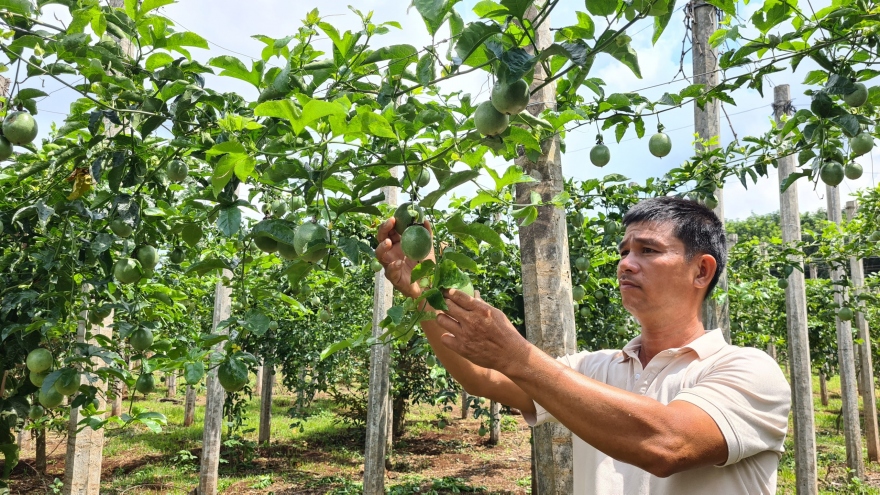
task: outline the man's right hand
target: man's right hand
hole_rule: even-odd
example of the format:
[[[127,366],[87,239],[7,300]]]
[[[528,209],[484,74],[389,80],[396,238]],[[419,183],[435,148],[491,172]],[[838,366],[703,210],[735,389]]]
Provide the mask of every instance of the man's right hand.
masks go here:
[[[421,262],[405,257],[400,244],[401,237],[394,228],[396,219],[392,217],[379,226],[377,235],[378,245],[375,256],[385,269],[385,276],[403,295],[416,299],[421,295],[422,290],[418,282],[411,283],[411,275],[414,267]],[[435,260],[433,248],[426,259]],[[430,222],[425,221],[424,226],[431,232]]]

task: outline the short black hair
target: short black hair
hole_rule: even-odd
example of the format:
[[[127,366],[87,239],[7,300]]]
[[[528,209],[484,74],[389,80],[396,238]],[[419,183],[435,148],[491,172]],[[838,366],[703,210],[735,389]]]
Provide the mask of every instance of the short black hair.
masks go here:
[[[713,291],[727,263],[727,242],[723,223],[713,211],[702,204],[691,200],[670,196],[661,196],[640,201],[624,215],[623,222],[625,227],[635,223],[646,222],[670,223],[673,227],[673,234],[685,245],[685,256],[689,262],[696,254],[709,254],[716,260],[716,271],[707,289],[706,298]]]

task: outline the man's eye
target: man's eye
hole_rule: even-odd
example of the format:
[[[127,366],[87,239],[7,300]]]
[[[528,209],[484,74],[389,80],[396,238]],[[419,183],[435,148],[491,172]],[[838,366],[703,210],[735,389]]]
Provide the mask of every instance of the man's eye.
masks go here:
[[[625,250],[620,252],[620,257],[624,257],[630,252],[627,250]]]

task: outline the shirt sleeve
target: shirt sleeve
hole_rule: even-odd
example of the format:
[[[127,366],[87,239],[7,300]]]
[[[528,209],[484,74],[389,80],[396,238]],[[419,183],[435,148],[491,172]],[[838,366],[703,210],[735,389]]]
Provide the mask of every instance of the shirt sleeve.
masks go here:
[[[558,420],[549,413],[537,402],[533,401],[536,412],[535,416],[523,411],[523,417],[529,426],[533,427],[548,422],[558,422]],[[557,362],[575,370],[581,371],[583,361],[593,354],[591,351],[584,351],[582,352],[568,355],[556,358]]]
[[[699,407],[712,417],[724,436],[728,447],[728,459],[721,467],[730,465],[764,451],[774,451],[781,455],[788,424],[788,417],[791,405],[790,387],[776,362],[762,351],[752,348],[741,348],[719,360],[694,386],[682,390],[673,400],[687,401]]]

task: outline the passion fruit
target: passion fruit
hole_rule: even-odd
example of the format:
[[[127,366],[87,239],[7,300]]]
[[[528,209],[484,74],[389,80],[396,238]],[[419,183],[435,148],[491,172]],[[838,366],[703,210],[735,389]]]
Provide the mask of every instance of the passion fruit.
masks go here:
[[[302,259],[311,262],[317,262],[323,259],[328,255],[329,251],[328,247],[315,248],[316,246],[325,245],[330,242],[330,238],[329,231],[323,226],[319,224],[310,222],[306,222],[297,229],[294,236],[294,246],[296,251]]]
[[[38,397],[38,401],[45,409],[52,409],[59,406],[64,401],[64,396],[56,391],[54,387],[49,387],[47,388],[41,388]]]
[[[474,121],[476,129],[482,134],[489,137],[497,136],[504,132],[509,125],[509,116],[496,110],[491,101],[485,101],[478,106],[474,115]]]
[[[159,259],[157,248],[149,245],[141,245],[136,251],[135,256],[145,270],[153,270],[158,263]]]
[[[378,261],[378,260],[374,259],[370,262],[370,267],[373,272],[376,273],[380,272],[383,268],[382,264]]]
[[[26,359],[26,365],[29,371],[33,373],[40,373],[50,370],[54,361],[51,352],[43,348],[38,348],[29,352]]]
[[[143,271],[141,265],[137,260],[130,258],[125,258],[116,261],[114,265],[114,276],[116,280],[123,284],[132,284],[137,282],[143,277]]]
[[[854,313],[852,309],[848,307],[841,307],[837,313],[837,317],[842,321],[849,321],[853,319]]]
[[[611,157],[609,148],[603,144],[596,144],[590,151],[590,159],[592,164],[598,167],[603,167],[609,163]]]
[[[672,145],[671,140],[667,134],[662,132],[658,132],[649,138],[649,150],[652,155],[661,158],[667,156],[671,151]]]
[[[844,174],[847,179],[852,180],[857,180],[862,176],[863,172],[863,168],[860,164],[853,162],[848,162],[844,168]]]
[[[851,107],[855,108],[860,107],[866,103],[869,95],[868,91],[865,85],[861,83],[854,83],[855,90],[843,96],[844,102]]]
[[[217,373],[218,380],[225,391],[230,393],[240,391],[248,382],[248,371],[245,364],[237,360],[231,359],[227,359],[218,366]]]
[[[172,263],[179,264],[185,259],[185,254],[182,248],[176,246],[169,254],[169,259]]]
[[[584,257],[578,257],[575,261],[575,267],[580,271],[585,271],[589,269],[591,265],[589,259],[588,259]]]
[[[849,142],[852,152],[857,156],[863,155],[871,151],[874,145],[873,137],[868,132],[862,132],[849,140]]]
[[[155,379],[152,373],[145,373],[140,375],[137,379],[135,383],[135,389],[136,391],[145,395],[149,394],[155,391]]]
[[[395,230],[402,235],[408,226],[415,224],[423,224],[425,217],[424,210],[419,206],[409,202],[405,202],[398,206],[394,214],[395,222]]]
[[[842,165],[835,161],[827,161],[822,166],[820,173],[820,178],[825,184],[833,187],[839,185],[843,180],[844,176],[844,169]]]
[[[112,232],[119,237],[123,238],[127,238],[133,233],[133,228],[122,220],[117,218],[111,221],[109,225]]]
[[[141,327],[135,330],[130,334],[129,339],[130,344],[135,351],[142,352],[151,348],[154,338],[152,331],[149,329]]]
[[[31,420],[36,421],[40,419],[44,416],[45,412],[45,408],[38,404],[33,404],[29,410],[28,416]]]
[[[424,187],[428,185],[430,181],[431,176],[429,171],[423,167],[412,167],[408,172],[409,177],[410,181],[418,187]]]
[[[66,396],[71,396],[78,392],[81,384],[80,372],[73,371],[75,372],[71,374],[62,373],[53,385],[55,390],[60,394]]]
[[[176,183],[182,182],[188,177],[189,167],[183,160],[172,160],[167,167],[166,174],[169,180]]]
[[[500,114],[513,115],[518,114],[527,108],[530,99],[529,90],[529,85],[524,79],[520,79],[508,84],[503,84],[497,81],[493,87],[490,99],[492,105]]]
[[[413,225],[408,227],[401,237],[401,247],[404,254],[413,260],[420,261],[426,258],[430,253],[432,249],[432,240],[430,232],[423,225]]]
[[[279,243],[274,239],[270,237],[262,235],[258,235],[254,237],[254,244],[262,251],[266,253],[273,253],[279,250]]]
[[[32,142],[38,134],[38,126],[36,120],[29,113],[22,111],[16,111],[8,114],[4,120],[2,126],[3,136],[11,143],[15,145],[26,145]]]
[[[277,244],[277,252],[280,257],[287,260],[293,260],[298,258],[299,256],[294,246],[293,245],[278,241]]]

